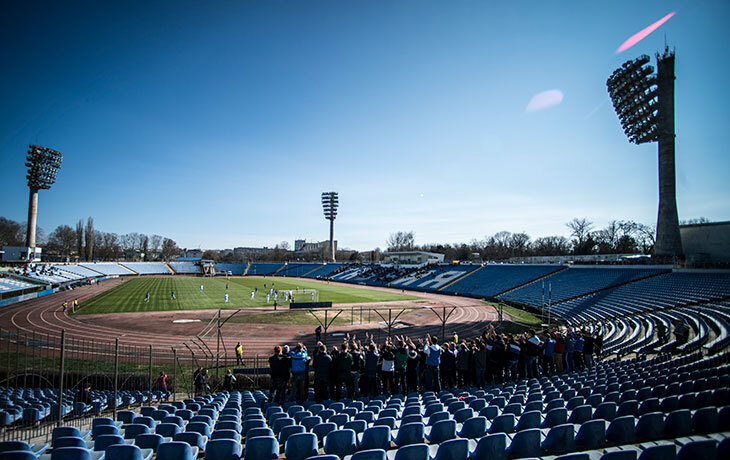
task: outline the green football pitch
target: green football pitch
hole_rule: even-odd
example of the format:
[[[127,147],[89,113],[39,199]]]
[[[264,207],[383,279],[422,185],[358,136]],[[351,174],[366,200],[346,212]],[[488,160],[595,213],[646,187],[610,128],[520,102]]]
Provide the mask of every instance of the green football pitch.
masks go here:
[[[179,310],[208,309],[273,306],[273,295],[267,304],[266,295],[273,285],[274,289],[282,291],[299,290],[293,300],[305,302],[311,301],[310,292],[302,293],[306,290],[316,289],[318,301],[336,303],[360,303],[417,299],[418,297],[355,287],[333,285],[283,278],[269,278],[254,277],[232,278],[167,277],[169,278],[136,278],[80,304],[77,314],[85,314]],[[280,305],[284,304],[281,293],[278,299]],[[149,292],[149,301],[144,300]],[[228,292],[228,303],[224,301]],[[174,291],[175,299],[170,295]],[[251,300],[251,292],[255,293]]]

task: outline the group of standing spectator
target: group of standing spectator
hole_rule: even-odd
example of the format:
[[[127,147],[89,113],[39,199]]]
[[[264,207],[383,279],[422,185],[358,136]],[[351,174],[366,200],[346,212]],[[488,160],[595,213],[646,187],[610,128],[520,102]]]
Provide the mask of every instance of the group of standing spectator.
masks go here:
[[[318,340],[311,354],[301,342],[293,348],[277,346],[269,360],[271,376],[271,394],[274,402],[284,403],[289,393],[299,404],[307,399],[309,386],[313,386],[315,399],[319,402],[328,399],[354,398],[367,395],[371,396],[429,390],[433,391],[465,385],[482,386],[491,382],[498,383],[589,368],[594,365],[594,355],[601,355],[602,337],[584,330],[553,328],[538,335],[533,329],[521,335],[497,333],[490,324],[481,336],[470,340],[460,341],[456,333],[444,344],[438,337],[427,334],[416,341],[407,336],[387,337],[381,345],[375,342],[373,335],[366,334],[364,341],[348,334],[341,344],[329,347]],[[309,381],[313,370],[313,382]]]

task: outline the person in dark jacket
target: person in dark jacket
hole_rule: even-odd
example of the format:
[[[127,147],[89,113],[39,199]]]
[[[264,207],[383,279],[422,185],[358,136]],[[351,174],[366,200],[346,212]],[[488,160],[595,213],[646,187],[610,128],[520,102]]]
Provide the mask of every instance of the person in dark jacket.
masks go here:
[[[367,381],[367,391],[372,396],[378,396],[378,381],[377,383],[378,367],[380,356],[376,350],[376,345],[371,341],[365,354],[365,373]]]
[[[314,374],[314,381],[315,399],[317,403],[320,403],[324,400],[329,399],[329,383],[331,376],[332,363],[333,363],[331,356],[327,352],[327,348],[325,344],[320,344],[313,360]]]
[[[458,353],[456,357],[457,381],[457,386],[465,386],[470,383],[470,374],[471,352],[467,344],[462,342],[458,349]]]
[[[336,379],[336,400],[339,401],[342,399],[342,387],[345,386],[347,393],[347,397],[351,399],[354,392],[351,375],[354,360],[352,355],[349,351],[349,345],[344,342],[341,346],[339,355],[335,363]]]
[[[282,405],[286,400],[286,391],[291,365],[291,361],[288,356],[283,354],[281,346],[278,345],[274,347],[274,354],[269,358],[270,374],[271,378],[270,387],[270,393],[272,401]]]

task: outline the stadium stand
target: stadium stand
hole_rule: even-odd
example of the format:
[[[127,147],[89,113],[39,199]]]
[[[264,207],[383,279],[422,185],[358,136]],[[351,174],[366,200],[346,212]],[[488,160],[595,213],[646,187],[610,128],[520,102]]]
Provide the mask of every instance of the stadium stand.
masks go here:
[[[219,263],[215,263],[214,265],[216,273],[225,274],[229,272],[233,275],[243,275],[246,269],[247,264],[220,263]]]
[[[335,271],[339,269],[345,265],[343,263],[328,263],[324,265],[312,272],[311,272],[304,276],[307,278],[326,278]]]
[[[200,266],[194,263],[186,262],[169,262],[168,264],[173,270],[176,274],[200,274],[201,270]]]
[[[37,285],[18,280],[2,277],[4,278],[0,278],[0,293],[16,291],[37,287]]]
[[[494,297],[500,294],[557,271],[564,269],[564,266],[552,265],[507,265],[495,264],[485,266],[473,271],[467,276],[446,287],[442,291],[474,296]]]
[[[550,309],[570,323],[578,323],[634,314],[718,300],[723,300],[730,297],[730,273],[725,270],[676,270],[669,273],[645,279],[553,305]]]
[[[398,287],[419,290],[438,290],[459,278],[472,271],[478,269],[481,265],[463,265],[442,264],[438,265],[429,265],[418,269],[410,273],[406,276],[394,280],[390,285],[394,287]]]
[[[308,273],[324,266],[320,263],[301,263],[293,262],[289,263],[276,273],[277,276],[281,276],[300,277],[304,276]]]
[[[78,265],[80,266],[100,273],[107,276],[116,275],[129,275],[133,274],[131,271],[116,263],[83,263]]]
[[[171,274],[171,272],[164,263],[146,262],[125,262],[120,264],[121,265],[139,274]]]
[[[667,268],[621,267],[601,266],[597,267],[585,266],[572,266],[566,270],[562,270],[543,279],[547,287],[550,282],[552,302],[557,303],[568,299],[604,289],[672,271]],[[541,306],[543,299],[543,294],[547,295],[547,290],[543,290],[543,282],[531,283],[502,295],[501,298],[533,306]]]
[[[489,385],[482,388],[467,387],[350,399],[314,401],[311,390],[304,402],[273,403],[264,391],[234,391],[198,396],[171,404],[149,405],[118,412],[118,421],[105,417],[93,418],[90,431],[71,426],[53,427],[49,445],[0,444],[0,449],[12,448],[42,454],[52,449],[46,458],[65,458],[70,449],[80,451],[72,458],[92,458],[92,453],[105,453],[105,458],[149,458],[156,453],[159,460],[204,458],[211,459],[290,460],[511,460],[525,458],[573,460],[725,459],[730,448],[730,368],[727,354],[709,357],[696,353],[678,357],[663,355],[651,359],[611,360],[582,371]],[[12,397],[29,398],[51,406],[53,390],[12,389]],[[127,392],[119,398],[140,396],[147,405],[160,400],[153,394]],[[14,406],[7,414],[25,413]],[[107,394],[96,399],[109,402]]]
[[[247,275],[254,275],[252,276],[261,275],[265,276],[273,274],[284,265],[281,263],[251,263],[247,273]]]
[[[78,275],[67,271],[61,270],[55,266],[49,265],[43,265],[31,264],[21,268],[15,268],[14,273],[18,275],[33,279],[46,284],[61,284],[86,278],[85,276]]]
[[[89,268],[82,265],[55,265],[54,267],[59,270],[66,272],[68,272],[83,278],[90,278],[99,277],[103,275],[103,273]]]

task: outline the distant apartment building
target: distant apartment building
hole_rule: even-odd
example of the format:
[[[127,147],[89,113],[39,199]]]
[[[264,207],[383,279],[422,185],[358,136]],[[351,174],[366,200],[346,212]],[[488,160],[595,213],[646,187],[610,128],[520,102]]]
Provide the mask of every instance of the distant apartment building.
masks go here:
[[[316,252],[325,249],[329,247],[329,240],[318,242],[307,242],[303,239],[295,239],[294,250],[296,252]],[[335,251],[337,251],[338,243],[336,239],[334,242]]]

